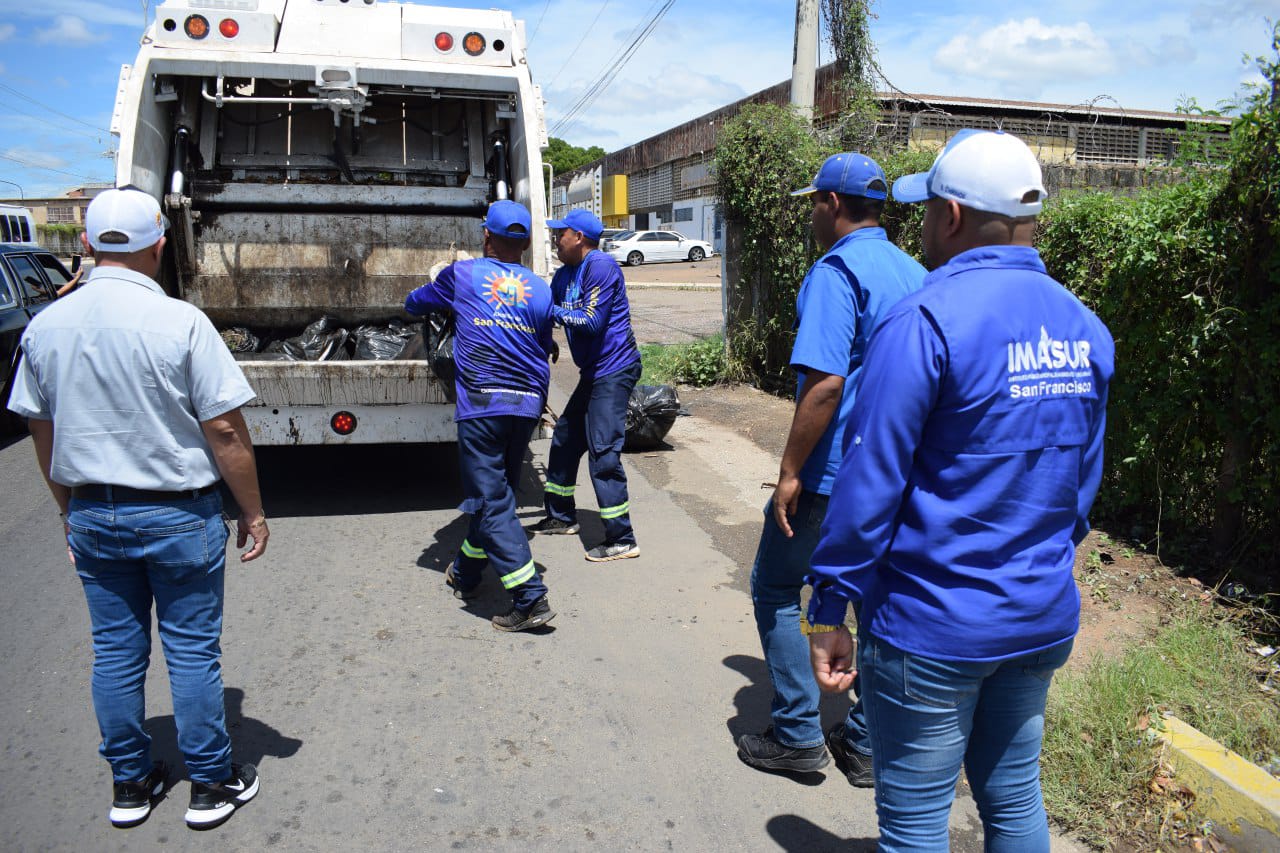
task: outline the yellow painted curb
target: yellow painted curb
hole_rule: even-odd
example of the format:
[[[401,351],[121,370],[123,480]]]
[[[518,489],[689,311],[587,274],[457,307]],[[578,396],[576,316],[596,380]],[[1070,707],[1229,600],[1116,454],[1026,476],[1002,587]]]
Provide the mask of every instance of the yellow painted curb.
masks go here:
[[[1261,769],[1174,716],[1165,714],[1156,735],[1167,744],[1169,760],[1178,771],[1178,778],[1196,794],[1194,810],[1214,821],[1220,833],[1229,833],[1232,837],[1226,839],[1241,851],[1274,851],[1280,848],[1280,781]]]

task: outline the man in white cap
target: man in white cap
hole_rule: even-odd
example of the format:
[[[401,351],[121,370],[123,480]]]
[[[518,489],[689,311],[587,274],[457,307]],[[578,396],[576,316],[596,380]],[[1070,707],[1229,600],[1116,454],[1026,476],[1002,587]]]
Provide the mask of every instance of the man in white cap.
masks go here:
[[[839,622],[849,601],[862,603],[858,660],[870,731],[881,850],[947,851],[948,817],[962,765],[983,818],[987,850],[1048,851],[1049,836],[1038,777],[1044,709],[1051,674],[1067,660],[1078,625],[1079,597],[1072,574],[1075,547],[1088,530],[1087,516],[1101,481],[1107,388],[1113,372],[1114,346],[1108,329],[1074,296],[1049,276],[1031,241],[1046,193],[1037,161],[1025,144],[1008,133],[965,130],[952,139],[927,173],[904,176],[892,188],[897,200],[924,203],[923,245],[932,270],[922,289],[890,309],[872,339],[824,529],[812,560],[810,623],[835,629],[809,636],[814,672],[824,690],[847,691],[853,679],[852,640]]]
[[[162,261],[167,223],[154,198],[137,188],[111,189],[94,198],[86,213],[84,242],[96,265],[85,287],[45,309],[26,329],[21,344],[24,355],[8,407],[28,419],[39,464],[63,518],[69,553],[83,584],[91,620],[94,652],[92,693],[101,735],[100,754],[110,763],[113,779],[112,825],[123,828],[143,822],[167,783],[167,767],[150,757],[150,739],[143,726],[153,603],[169,672],[178,740],[193,784],[185,822],[196,830],[216,826],[256,795],[260,786],[254,766],[233,764],[226,724],[220,656],[227,532],[218,485],[223,479],[239,506],[237,547],[254,542],[240,560],[254,560],[264,552],[270,535],[262,508],[253,449],[239,408],[255,396],[209,319],[194,306],[166,296],[155,280]]]
[[[871,747],[860,702],[854,704],[846,718],[823,732],[819,711],[819,691],[810,669],[808,644],[801,632],[801,593],[843,451],[842,439],[864,365],[868,341],[881,317],[903,297],[919,289],[926,270],[889,240],[879,221],[889,189],[883,170],[873,159],[854,151],[829,156],[808,186],[792,194],[810,198],[812,233],[825,252],[807,273],[796,297],[796,338],[789,363],[798,373],[796,409],[779,469],[778,482],[767,506],[751,579],[752,600],[761,645],[774,690],[770,728],[761,734],[742,734],[737,741],[739,757],[750,766],[766,771],[813,772],[827,765],[830,753],[850,785],[871,787]]]

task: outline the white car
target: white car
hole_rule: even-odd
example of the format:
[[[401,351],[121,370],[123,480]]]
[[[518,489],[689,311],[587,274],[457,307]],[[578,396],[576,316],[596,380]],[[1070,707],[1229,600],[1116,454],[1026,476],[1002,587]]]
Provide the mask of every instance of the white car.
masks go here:
[[[688,260],[700,261],[714,253],[712,245],[706,241],[690,239],[675,231],[664,230],[658,231],[645,230],[641,231],[625,231],[604,242],[601,248],[618,262],[633,266],[647,262]]]

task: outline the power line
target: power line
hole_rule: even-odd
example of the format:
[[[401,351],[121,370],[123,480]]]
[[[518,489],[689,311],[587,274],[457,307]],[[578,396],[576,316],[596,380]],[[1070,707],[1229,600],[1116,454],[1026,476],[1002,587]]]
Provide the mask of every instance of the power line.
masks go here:
[[[69,172],[25,161],[7,154],[0,154],[0,159],[11,161],[27,168],[32,168],[64,175],[91,182],[99,180],[89,176]]]
[[[563,71],[571,61],[586,39],[591,33],[604,10],[607,8],[611,0],[604,0],[604,2],[590,25],[584,29],[582,36],[561,67],[552,78],[546,88],[550,89]]]
[[[557,123],[553,129],[553,133],[562,133],[574,124],[578,117],[606,91],[616,77],[647,39],[667,12],[674,4],[676,0],[665,0],[664,4],[652,16],[628,46],[600,76],[590,85],[579,99]]]
[[[62,117],[89,128],[96,131],[101,134],[106,134],[110,132],[103,128],[87,123],[80,119],[62,112],[35,99],[30,97],[8,85],[0,83],[0,89]]]
[[[535,25],[533,32],[529,37],[527,46],[531,45],[533,40],[536,36],[545,15],[549,7],[551,0],[547,0],[541,13]]]
[[[45,124],[65,133],[71,133],[100,142],[105,134],[91,134],[84,131],[66,127],[58,124],[26,111],[20,109],[10,104],[0,102],[0,107],[14,112]]]

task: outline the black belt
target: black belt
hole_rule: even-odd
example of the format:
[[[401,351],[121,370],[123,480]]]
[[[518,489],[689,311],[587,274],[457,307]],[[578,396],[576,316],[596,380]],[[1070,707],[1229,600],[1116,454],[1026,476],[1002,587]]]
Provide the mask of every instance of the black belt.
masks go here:
[[[201,488],[176,491],[138,489],[120,485],[89,484],[72,487],[72,497],[77,499],[121,503],[163,503],[197,499],[215,492],[218,486],[217,482]]]

